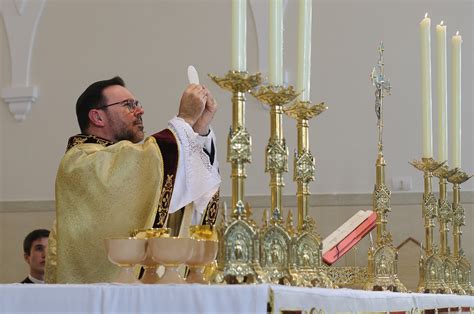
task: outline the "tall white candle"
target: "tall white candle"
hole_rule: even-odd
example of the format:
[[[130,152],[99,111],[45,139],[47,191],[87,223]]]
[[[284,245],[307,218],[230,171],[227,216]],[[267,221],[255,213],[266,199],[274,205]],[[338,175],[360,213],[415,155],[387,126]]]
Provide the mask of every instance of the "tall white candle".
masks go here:
[[[451,145],[452,167],[457,167],[461,168],[461,47],[462,39],[458,31],[455,36],[452,37],[451,45],[452,53],[451,63],[452,71],[451,84],[452,82],[451,115]]]
[[[278,86],[283,84],[283,22],[283,5],[282,0],[269,0],[269,72],[269,81],[270,85]]]
[[[446,71],[447,67],[446,50],[446,27],[442,22],[436,26],[436,36],[437,58],[437,90],[438,112],[438,130],[437,134],[438,142],[438,161],[446,161],[448,158],[447,137],[448,133],[447,126],[447,75]]]
[[[431,87],[431,70],[430,29],[431,22],[426,13],[425,18],[420,23],[421,45],[421,83],[422,105],[422,128],[423,158],[429,158],[433,156],[432,141],[432,110]]]
[[[312,0],[299,0],[298,41],[298,64],[297,87],[298,92],[303,91],[298,98],[302,101],[310,101],[310,84],[311,62],[311,39],[312,17]]]
[[[246,71],[246,22],[247,4],[247,0],[232,0],[232,70],[237,71]]]

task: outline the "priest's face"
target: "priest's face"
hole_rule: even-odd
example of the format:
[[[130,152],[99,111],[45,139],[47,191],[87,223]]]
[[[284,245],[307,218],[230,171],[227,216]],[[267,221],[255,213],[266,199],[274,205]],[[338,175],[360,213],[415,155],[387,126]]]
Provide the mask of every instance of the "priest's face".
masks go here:
[[[107,127],[110,134],[110,140],[117,142],[123,140],[128,140],[136,144],[144,139],[144,128],[142,118],[144,111],[141,107],[138,102],[129,90],[119,85],[113,85],[115,86],[110,86],[103,90],[103,95],[105,96],[107,109],[105,110],[107,121]]]

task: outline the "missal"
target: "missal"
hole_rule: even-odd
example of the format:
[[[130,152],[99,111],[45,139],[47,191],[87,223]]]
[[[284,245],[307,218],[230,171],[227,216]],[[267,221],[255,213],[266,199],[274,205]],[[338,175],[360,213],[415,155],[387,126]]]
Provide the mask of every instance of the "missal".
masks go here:
[[[322,248],[323,261],[330,266],[345,254],[376,226],[376,220],[377,216],[376,212],[369,210],[360,210],[342,225],[323,240],[323,250]]]

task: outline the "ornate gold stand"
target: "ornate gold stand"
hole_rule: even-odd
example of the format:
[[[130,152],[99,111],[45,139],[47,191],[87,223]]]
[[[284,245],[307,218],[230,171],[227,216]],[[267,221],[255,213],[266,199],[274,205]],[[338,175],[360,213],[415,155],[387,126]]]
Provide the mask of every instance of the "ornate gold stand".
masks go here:
[[[268,276],[263,271],[260,265],[260,255],[259,230],[255,223],[251,218],[243,203],[240,200],[233,209],[232,216],[230,221],[225,221],[218,227],[219,247],[217,259],[218,263],[217,269],[212,277],[214,283],[241,284],[268,283],[269,281]]]
[[[424,189],[422,209],[422,214],[424,218],[425,240],[426,245],[424,252],[420,258],[419,267],[419,277],[418,292],[431,293],[445,293],[450,290],[444,281],[443,261],[439,254],[437,249],[433,244],[433,235],[434,221],[438,214],[438,203],[432,191],[432,180],[433,172],[443,166],[444,162],[439,162],[431,158],[422,158],[422,160],[415,160],[410,163],[417,169],[424,172]]]
[[[444,277],[444,281],[447,286],[445,293],[456,293],[463,294],[463,290],[458,283],[456,265],[456,260],[450,255],[450,248],[448,244],[448,236],[449,228],[448,224],[452,221],[452,208],[450,203],[447,198],[447,178],[451,176],[455,173],[454,169],[450,170],[445,164],[434,172],[433,175],[439,178],[439,190],[438,215],[440,240],[440,256],[443,262],[443,266],[442,266]]]
[[[254,75],[250,75],[246,72],[229,71],[225,77],[221,78],[211,74],[209,75],[214,82],[222,88],[232,92],[232,126],[228,138],[227,157],[227,161],[231,163],[232,171],[231,177],[232,179],[232,201],[231,208],[236,208],[238,201],[245,202],[244,183],[246,176],[245,163],[251,163],[251,138],[245,127],[245,93],[250,91],[261,83],[261,77],[260,72]]]
[[[464,293],[474,295],[474,290],[470,280],[471,268],[471,264],[464,255],[464,253],[461,247],[461,243],[462,233],[461,226],[465,225],[465,217],[464,210],[461,204],[461,197],[460,199],[461,190],[460,185],[473,177],[468,175],[460,169],[456,167],[455,173],[448,178],[447,181],[453,184],[453,202],[452,206],[453,212],[453,217],[452,221],[453,227],[453,257],[456,261],[457,269],[457,278],[458,282],[461,287],[456,293],[460,294]]]
[[[385,79],[383,55],[384,49],[382,42],[379,47],[379,59],[376,66],[373,70],[371,76],[373,84],[376,88],[376,92],[375,109],[378,120],[377,124],[378,130],[378,155],[376,163],[376,181],[373,194],[373,209],[377,214],[377,219],[376,223],[377,231],[377,237],[375,247],[372,244],[368,252],[368,279],[364,287],[365,290],[387,290],[401,292],[407,292],[405,287],[398,278],[398,250],[393,246],[391,234],[386,229],[388,213],[391,211],[391,192],[385,184],[385,168],[386,164],[383,154],[383,97],[390,95],[391,89],[389,81]]]
[[[308,216],[308,212],[309,204],[308,199],[311,193],[309,191],[309,183],[314,180],[315,165],[314,158],[309,148],[309,138],[308,134],[309,130],[309,119],[317,116],[328,109],[323,103],[318,104],[310,107],[310,102],[297,100],[291,107],[284,109],[284,112],[290,117],[297,121],[297,135],[298,150],[295,154],[294,165],[294,173],[293,177],[297,184],[298,218],[298,230],[302,230],[305,217]]]
[[[251,93],[260,101],[270,106],[270,130],[271,134],[267,145],[265,154],[266,158],[265,172],[270,172],[271,179],[270,183],[271,191],[271,210],[282,209],[282,190],[284,186],[283,173],[288,171],[288,150],[285,139],[283,136],[283,127],[282,122],[283,106],[295,99],[297,95],[292,86],[287,87],[279,86],[262,86],[256,91]]]

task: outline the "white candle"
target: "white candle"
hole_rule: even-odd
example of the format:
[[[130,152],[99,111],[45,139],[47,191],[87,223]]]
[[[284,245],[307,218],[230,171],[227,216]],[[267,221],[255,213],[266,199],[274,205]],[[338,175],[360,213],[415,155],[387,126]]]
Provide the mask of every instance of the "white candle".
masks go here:
[[[246,71],[246,20],[247,4],[247,0],[232,0],[232,70],[237,71]]]
[[[227,221],[228,217],[227,216],[227,206],[226,202],[223,203],[224,217],[224,221]]]
[[[458,32],[452,38],[451,46],[452,50],[452,56],[451,60],[452,74],[451,81],[452,85],[451,112],[451,145],[452,167],[457,167],[461,168],[461,47],[462,39]]]
[[[446,71],[447,67],[446,50],[446,27],[442,22],[436,26],[436,36],[437,58],[437,90],[438,112],[438,161],[445,161],[448,159],[447,138],[447,75]]]
[[[297,87],[297,91],[302,92],[298,98],[302,101],[310,101],[310,84],[311,62],[311,39],[312,17],[312,0],[299,0],[298,43],[298,66]]]
[[[431,20],[426,16],[420,23],[421,45],[421,83],[422,105],[422,128],[423,158],[429,158],[433,156],[432,141],[432,110],[431,87],[431,70],[430,29]]]
[[[282,73],[283,69],[283,9],[282,0],[270,0],[269,3],[269,69],[269,81],[270,85],[279,86],[283,84],[283,77]]]

